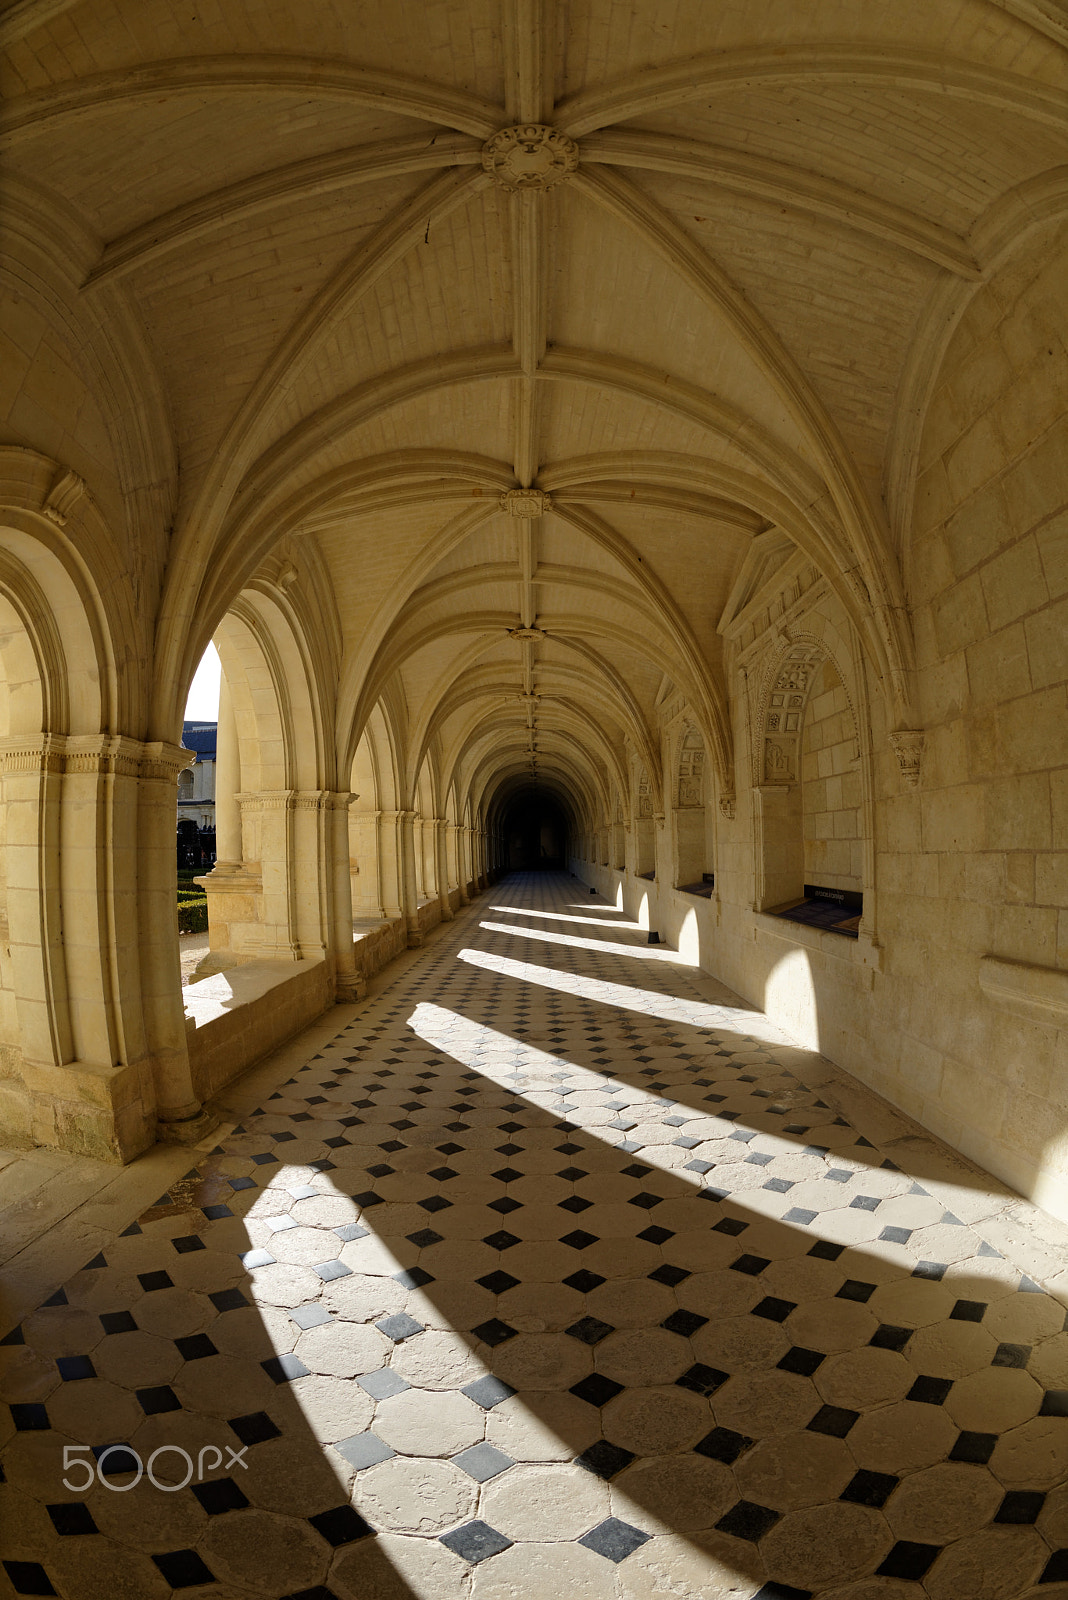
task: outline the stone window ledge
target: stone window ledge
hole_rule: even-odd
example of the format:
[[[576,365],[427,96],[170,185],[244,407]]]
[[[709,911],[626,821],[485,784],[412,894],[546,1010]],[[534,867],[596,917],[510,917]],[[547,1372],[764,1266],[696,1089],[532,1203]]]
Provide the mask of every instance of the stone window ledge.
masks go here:
[[[870,935],[861,931],[855,939],[807,925],[788,921],[769,912],[754,910],[754,937],[769,935],[791,945],[807,947],[850,965],[857,965],[881,971],[883,966],[883,953],[881,947],[875,944]]]

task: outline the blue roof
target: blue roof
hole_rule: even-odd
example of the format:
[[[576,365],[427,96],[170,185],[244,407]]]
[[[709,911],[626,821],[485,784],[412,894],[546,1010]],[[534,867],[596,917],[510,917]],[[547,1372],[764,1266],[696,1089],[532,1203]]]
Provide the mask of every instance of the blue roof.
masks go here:
[[[217,722],[185,721],[183,725],[182,744],[187,750],[194,751],[200,759],[216,759]]]

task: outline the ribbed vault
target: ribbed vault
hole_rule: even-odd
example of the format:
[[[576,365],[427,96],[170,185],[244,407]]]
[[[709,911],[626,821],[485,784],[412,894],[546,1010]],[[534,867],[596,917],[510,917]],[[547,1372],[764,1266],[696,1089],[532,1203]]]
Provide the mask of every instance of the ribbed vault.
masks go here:
[[[336,679],[336,768],[348,771],[376,705],[391,724],[404,805],[429,780],[441,811],[496,805],[501,783],[557,783],[578,823],[614,818],[637,768],[665,804],[653,708],[669,692],[685,699],[723,798],[736,786],[717,621],[756,536],[775,529],[806,555],[841,602],[887,699],[891,727],[914,725],[913,648],[899,557],[932,354],[1001,250],[1005,235],[1064,209],[1064,25],[1051,5],[1015,0],[841,8],[680,1],[669,15],[543,0],[480,0],[464,7],[309,4],[177,11],[167,0],[116,0],[107,30],[94,28],[94,0],[20,0],[0,17],[0,132],[11,186],[40,238],[78,236],[63,256],[85,319],[123,315],[142,341],[139,404],[158,432],[154,491],[171,510],[150,733],[172,737],[192,667],[238,596],[285,560],[332,598],[323,676]],[[150,468],[117,462],[117,505],[128,514]]]

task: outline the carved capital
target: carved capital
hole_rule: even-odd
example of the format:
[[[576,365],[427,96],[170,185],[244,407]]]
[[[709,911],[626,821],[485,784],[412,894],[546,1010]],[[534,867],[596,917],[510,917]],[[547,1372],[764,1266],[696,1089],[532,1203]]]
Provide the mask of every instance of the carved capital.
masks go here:
[[[549,189],[570,177],[578,167],[578,148],[574,140],[550,127],[539,124],[523,124],[502,129],[487,141],[482,150],[482,166],[503,187],[511,191]]]
[[[889,738],[891,746],[894,751],[904,783],[908,788],[915,788],[919,786],[925,740],[925,733],[921,730],[902,730],[890,733]]]
[[[523,519],[535,519],[545,514],[553,508],[550,494],[537,489],[515,489],[500,492],[499,501],[501,509],[511,516]]]
[[[65,529],[69,517],[81,499],[89,493],[84,480],[71,469],[60,469],[53,480],[41,508],[43,515],[59,527]]]

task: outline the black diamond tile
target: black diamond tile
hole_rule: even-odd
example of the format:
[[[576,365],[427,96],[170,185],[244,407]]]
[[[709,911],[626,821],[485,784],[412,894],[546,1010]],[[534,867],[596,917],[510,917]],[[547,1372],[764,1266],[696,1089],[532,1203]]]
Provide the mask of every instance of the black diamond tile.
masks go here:
[[[354,1203],[363,1210],[365,1210],[378,1204],[382,1203],[382,1197],[378,1195],[372,1190],[368,1190],[353,1195],[352,1198]]]
[[[766,1297],[753,1308],[751,1314],[779,1323],[783,1322],[796,1307],[796,1303],[787,1300],[774,1297]]]
[[[588,1293],[607,1280],[603,1277],[584,1268],[563,1279],[564,1284],[579,1293]]]
[[[262,1411],[227,1420],[228,1424],[244,1445],[249,1446],[280,1437],[281,1431],[266,1412]]]
[[[848,1279],[837,1292],[836,1297],[860,1303],[865,1303],[875,1291],[877,1285],[857,1280]]]
[[[903,1350],[913,1334],[913,1329],[886,1324],[880,1324],[869,1342],[872,1347],[887,1349],[899,1353]]]
[[[461,1392],[485,1410],[489,1410],[504,1400],[511,1397],[516,1392],[512,1387],[496,1376],[488,1375],[465,1386]]]
[[[670,1264],[663,1264],[649,1273],[648,1278],[669,1287],[675,1287],[691,1275],[689,1270]]]
[[[751,1254],[743,1254],[730,1264],[731,1269],[747,1275],[754,1276],[759,1275],[770,1263],[768,1259]]]
[[[406,1236],[408,1241],[420,1249],[428,1247],[441,1241],[443,1236],[431,1229],[424,1229]]]
[[[577,1182],[588,1175],[587,1171],[574,1166],[569,1166],[559,1171],[556,1175],[566,1181]],[[577,1150],[581,1147],[573,1146],[569,1146],[567,1150]]]
[[[858,1194],[850,1202],[850,1208],[857,1209],[861,1209],[872,1213],[881,1203],[881,1198],[877,1197]]]
[[[309,1370],[295,1354],[285,1353],[261,1361],[260,1365],[276,1385],[309,1375]]]
[[[61,1377],[65,1382],[81,1380],[91,1378],[96,1376],[95,1368],[90,1357],[85,1355],[77,1356],[62,1356],[56,1358],[56,1365]]]
[[[916,1379],[905,1399],[933,1405],[942,1405],[953,1386],[953,1380],[921,1374]]]
[[[484,1522],[475,1520],[439,1537],[441,1542],[470,1565],[475,1565],[511,1547],[513,1542]]]
[[[616,1564],[620,1563],[650,1539],[651,1535],[613,1517],[607,1519],[579,1538],[578,1543]]]
[[[737,1218],[725,1217],[713,1225],[713,1230],[735,1238],[748,1228],[748,1223]]]
[[[505,1167],[493,1173],[492,1176],[499,1181],[505,1183],[509,1183],[517,1180],[523,1176],[521,1172],[511,1167]]]
[[[704,1396],[710,1396],[728,1379],[729,1374],[702,1363],[695,1363],[676,1380],[676,1385]]]
[[[927,1279],[931,1281],[940,1281],[947,1270],[947,1264],[931,1261],[922,1260],[913,1268],[912,1276]]]
[[[152,1556],[153,1561],[172,1589],[190,1588],[202,1584],[215,1582],[214,1575],[195,1550],[187,1549]]]
[[[1068,1582],[1068,1547],[1056,1551],[1052,1554],[1038,1580],[1041,1585],[1056,1582]]]
[[[60,1536],[72,1536],[93,1534],[99,1531],[88,1507],[82,1502],[67,1502],[47,1505],[46,1509],[56,1531]]]
[[[824,1404],[806,1426],[808,1430],[833,1437],[844,1438],[859,1419],[860,1413],[849,1409]]]
[[[570,1392],[580,1399],[592,1406],[601,1407],[622,1391],[624,1386],[600,1374],[590,1375],[571,1387]]]
[[[561,1238],[560,1242],[576,1250],[581,1251],[598,1242],[598,1237],[582,1230],[575,1230]]]
[[[209,1298],[218,1312],[223,1313],[239,1309],[250,1304],[240,1289],[234,1287],[230,1287],[210,1294]]]
[[[568,1335],[590,1346],[594,1345],[615,1330],[613,1326],[594,1317],[586,1316],[565,1330]]]
[[[116,1312],[101,1314],[100,1319],[106,1336],[129,1331],[137,1331],[137,1323],[129,1311],[124,1310]]]
[[[174,1341],[177,1349],[185,1361],[189,1361],[207,1358],[218,1353],[217,1347],[206,1333],[180,1337]]]
[[[338,1259],[332,1259],[315,1265],[314,1269],[324,1282],[329,1282],[350,1275],[352,1270]]]
[[[982,1465],[988,1462],[998,1442],[999,1435],[992,1433],[984,1433],[965,1430],[961,1432],[949,1454],[948,1460]]]
[[[1050,1390],[1045,1393],[1040,1408],[1039,1415],[1044,1416],[1068,1417],[1068,1388],[1058,1390]]]
[[[399,1343],[424,1331],[424,1326],[406,1312],[398,1312],[378,1319],[374,1325],[394,1343]]]
[[[192,1491],[205,1511],[212,1516],[243,1508],[249,1504],[248,1499],[232,1479],[225,1478],[192,1485]]]
[[[627,1466],[635,1459],[634,1453],[603,1439],[595,1442],[575,1459],[575,1464],[586,1469],[606,1481],[610,1480]]]
[[[519,1237],[505,1230],[500,1230],[486,1237],[481,1241],[491,1248],[501,1252],[506,1251],[520,1242]]]
[[[181,1409],[181,1404],[173,1389],[168,1385],[160,1385],[135,1390],[136,1397],[146,1415],[155,1415]]]
[[[815,1259],[837,1260],[845,1250],[846,1246],[828,1241],[820,1240],[810,1248],[807,1254]]]
[[[650,1210],[662,1202],[663,1197],[642,1190],[637,1195],[630,1197],[628,1203],[645,1210]]]
[[[511,1197],[505,1196],[489,1203],[489,1208],[503,1216],[522,1208],[522,1203]]]
[[[183,1254],[206,1249],[204,1241],[200,1236],[196,1234],[171,1238],[171,1244],[176,1251]]]
[[[346,1504],[307,1518],[309,1523],[329,1545],[336,1548],[373,1535],[373,1529],[351,1505]]]
[[[1014,1490],[1006,1493],[994,1518],[994,1522],[1021,1525],[1034,1524],[1041,1513],[1046,1499],[1046,1493],[1038,1491]]]
[[[368,1235],[368,1230],[363,1228],[358,1223],[349,1223],[337,1227],[332,1230],[342,1242],[350,1242]]]
[[[909,1541],[897,1541],[876,1571],[878,1575],[916,1581],[922,1578],[939,1554],[941,1547]]]
[[[826,1358],[825,1354],[805,1347],[791,1347],[777,1363],[779,1369],[810,1377]]]
[[[521,1281],[500,1269],[476,1280],[478,1284],[485,1288],[491,1293],[497,1295],[505,1293],[509,1289],[516,1286]]]
[[[987,1303],[961,1299],[956,1302],[950,1313],[950,1319],[966,1321],[977,1323],[981,1322],[988,1307]]]
[[[498,1318],[493,1318],[471,1330],[481,1341],[493,1348],[514,1336],[517,1330]]]
[[[34,1562],[4,1560],[2,1564],[16,1594],[26,1596],[55,1596],[57,1592],[52,1585],[43,1566]]]
[[[417,1203],[429,1213],[435,1213],[452,1206],[452,1202],[439,1195],[433,1195]]]
[[[780,1513],[770,1508],[741,1499],[715,1525],[718,1530],[754,1543],[760,1540],[780,1519]]]
[[[577,1195],[573,1195],[558,1203],[561,1208],[573,1213],[580,1213],[592,1206],[593,1202]]]
[[[897,1226],[888,1226],[883,1228],[878,1236],[880,1240],[901,1244],[906,1243],[911,1237],[913,1230]]]
[[[754,1440],[731,1429],[717,1426],[693,1447],[696,1452],[730,1466],[747,1450],[753,1445]]]
[[[155,1292],[173,1286],[173,1281],[165,1270],[161,1270],[137,1275],[145,1292]]]
[[[813,1592],[775,1581],[769,1581],[753,1596],[751,1600],[814,1600]]]
[[[840,1499],[878,1509],[882,1507],[899,1483],[899,1478],[893,1475],[862,1469],[857,1472],[840,1495]]]
[[[661,1326],[667,1330],[685,1337],[689,1337],[708,1322],[708,1318],[693,1312],[685,1310],[677,1310],[662,1321]]]
[[[1009,1343],[999,1344],[992,1360],[992,1366],[1025,1369],[1032,1352],[1032,1346]]]

